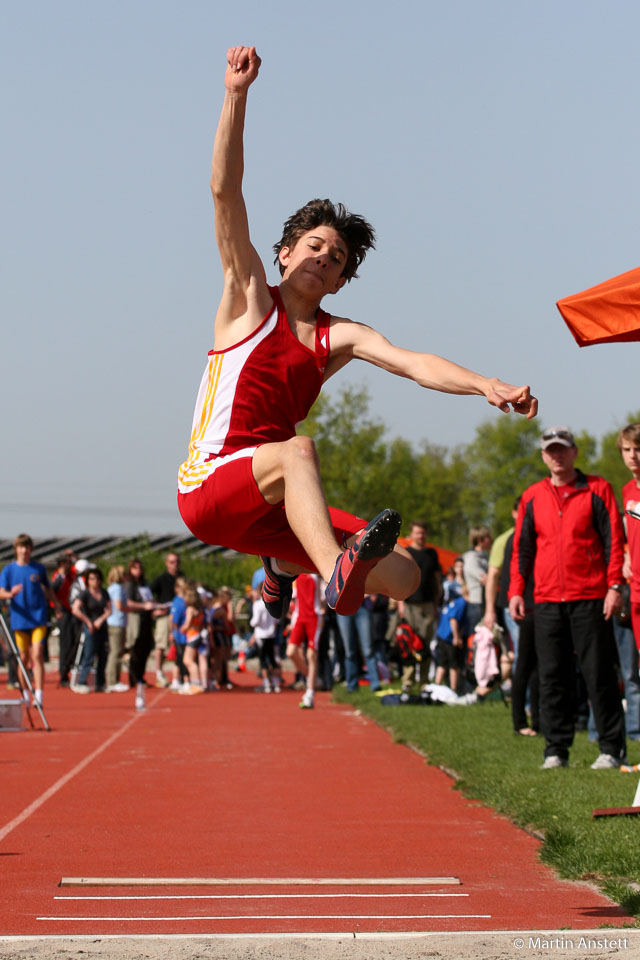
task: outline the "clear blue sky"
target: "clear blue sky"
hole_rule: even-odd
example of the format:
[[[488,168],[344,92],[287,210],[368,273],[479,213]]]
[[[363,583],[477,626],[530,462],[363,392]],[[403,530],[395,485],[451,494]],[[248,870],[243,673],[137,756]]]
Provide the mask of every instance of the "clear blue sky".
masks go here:
[[[313,196],[331,196],[370,218],[378,231],[379,243],[356,279],[328,308],[373,324],[398,344],[437,353],[515,383],[529,382],[541,401],[541,420],[603,434],[639,407],[636,344],[578,349],[554,306],[558,299],[637,265],[639,153],[637,43],[640,9],[637,3],[578,0],[470,0],[273,4],[151,0],[29,2],[0,4],[0,73],[3,103],[2,306],[3,479],[0,500],[0,537],[26,529],[36,537],[59,533],[181,530],[175,504],[175,470],[185,455],[193,407],[221,287],[208,184],[211,147],[222,97],[226,48],[237,43],[256,43],[264,63],[251,95],[247,121],[245,190],[254,243],[267,261],[284,218]],[[370,386],[374,413],[386,421],[390,434],[451,445],[471,440],[477,423],[498,415],[480,398],[454,398],[427,392],[381,372],[351,363],[328,388],[334,391],[350,379]]]

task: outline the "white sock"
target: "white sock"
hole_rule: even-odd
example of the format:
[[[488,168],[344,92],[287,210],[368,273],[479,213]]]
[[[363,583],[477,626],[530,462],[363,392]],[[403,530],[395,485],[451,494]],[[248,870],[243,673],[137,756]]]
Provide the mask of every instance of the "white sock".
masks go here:
[[[29,690],[26,688],[22,690],[22,697],[25,703],[29,705],[31,701],[30,696]]]
[[[270,558],[270,561],[273,572],[281,576],[289,578],[294,579],[294,575],[285,571],[281,569],[277,562],[275,558]]]
[[[35,699],[38,703],[41,707],[42,706],[43,700],[43,690],[41,689],[37,689],[34,691],[35,695]]]

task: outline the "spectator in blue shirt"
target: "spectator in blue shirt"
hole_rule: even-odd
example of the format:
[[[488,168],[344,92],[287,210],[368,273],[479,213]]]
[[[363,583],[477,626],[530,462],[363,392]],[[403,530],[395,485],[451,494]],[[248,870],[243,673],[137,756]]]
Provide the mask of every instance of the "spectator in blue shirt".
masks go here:
[[[42,705],[44,675],[43,643],[46,637],[49,617],[49,603],[55,607],[57,617],[62,617],[62,608],[50,585],[44,565],[30,560],[34,541],[26,534],[20,534],[14,542],[15,561],[4,567],[0,574],[0,599],[10,601],[10,621],[19,653],[25,668],[33,670],[33,683],[36,700]],[[29,693],[25,686],[24,678],[20,673],[19,680],[23,690],[23,698],[29,703]]]
[[[170,622],[171,636],[175,646],[176,658],[172,680],[170,686],[171,690],[176,691],[180,690],[182,686],[187,685],[188,672],[184,664],[184,652],[186,644],[186,636],[179,628],[184,625],[186,614],[186,603],[184,599],[184,591],[188,580],[184,577],[178,576],[175,583],[175,594],[170,611]]]
[[[449,601],[443,608],[436,633],[438,664],[435,680],[436,684],[444,684],[448,676],[450,688],[456,693],[462,669],[464,665],[465,647],[465,638],[467,631],[467,602],[450,583],[449,594]]]

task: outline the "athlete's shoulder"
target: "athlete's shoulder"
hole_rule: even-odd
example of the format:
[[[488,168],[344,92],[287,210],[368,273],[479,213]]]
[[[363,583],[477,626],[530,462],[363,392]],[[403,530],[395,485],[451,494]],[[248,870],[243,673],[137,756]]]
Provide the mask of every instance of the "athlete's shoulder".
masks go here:
[[[373,340],[381,338],[381,334],[368,324],[345,317],[329,314],[330,319],[331,353],[348,350],[353,351],[360,344],[365,344]]]

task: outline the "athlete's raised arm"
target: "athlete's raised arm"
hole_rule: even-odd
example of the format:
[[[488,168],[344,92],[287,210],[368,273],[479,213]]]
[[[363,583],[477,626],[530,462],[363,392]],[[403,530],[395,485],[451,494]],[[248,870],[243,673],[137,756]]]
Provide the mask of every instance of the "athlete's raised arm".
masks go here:
[[[327,366],[326,376],[330,376],[351,359],[362,359],[397,375],[413,380],[420,386],[442,392],[460,395],[484,395],[488,402],[504,412],[514,411],[531,418],[537,415],[538,401],[531,393],[529,386],[517,386],[506,383],[497,378],[488,378],[434,354],[415,352],[395,346],[377,331],[367,325],[333,317],[330,334],[331,358]]]
[[[246,208],[242,192],[243,162],[243,133],[248,89],[257,77],[261,61],[254,47],[239,46],[228,49],[225,79],[225,96],[214,144],[212,165],[211,188],[214,201],[216,238],[224,273],[224,291],[216,320],[216,336],[224,334],[224,328],[233,321],[248,314],[249,326],[261,320],[271,303],[263,265],[251,243]]]

